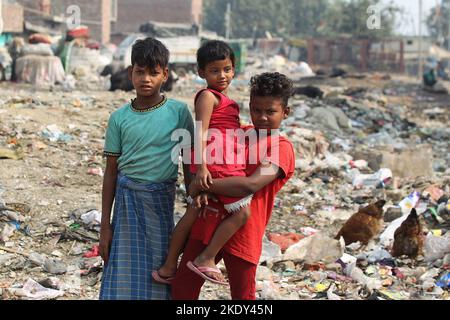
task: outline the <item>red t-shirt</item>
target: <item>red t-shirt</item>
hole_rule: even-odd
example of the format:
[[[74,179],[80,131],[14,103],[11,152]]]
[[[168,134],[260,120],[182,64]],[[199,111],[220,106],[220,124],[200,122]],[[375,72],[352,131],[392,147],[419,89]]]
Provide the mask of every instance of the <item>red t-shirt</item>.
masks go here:
[[[276,195],[285,184],[292,176],[295,170],[295,156],[293,147],[290,141],[283,137],[280,137],[278,146],[279,150],[277,157],[272,156],[269,151],[266,159],[279,167],[284,173],[284,177],[275,180],[253,195],[253,199],[251,203],[251,214],[246,224],[234,234],[224,247],[227,252],[254,264],[258,264],[261,255],[262,247],[262,241],[266,227],[270,219]],[[207,214],[206,218],[198,218],[191,230],[191,239],[202,240],[204,244],[208,244],[219,224],[223,221],[222,217],[226,214],[222,204],[218,203],[210,203],[207,208]],[[257,164],[247,164],[247,177],[254,173],[254,172],[260,164],[259,160]],[[269,140],[269,150],[274,150]],[[259,146],[262,141],[258,141]]]

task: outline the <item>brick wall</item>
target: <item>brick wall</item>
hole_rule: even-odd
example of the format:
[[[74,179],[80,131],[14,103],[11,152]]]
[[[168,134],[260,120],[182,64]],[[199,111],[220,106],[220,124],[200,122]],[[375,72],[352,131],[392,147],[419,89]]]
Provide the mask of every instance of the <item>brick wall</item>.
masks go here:
[[[102,0],[53,0],[51,3],[51,11],[52,15],[63,15],[67,16],[67,8],[71,5],[78,5],[81,10],[81,23],[88,26],[90,30],[91,37],[99,41],[103,40],[102,39]],[[22,4],[25,8],[29,8],[35,10],[40,10],[40,5],[39,0],[17,0],[18,3]],[[36,16],[36,13],[29,12],[25,10],[25,18],[32,22]]]
[[[113,33],[121,33],[138,32],[141,25],[150,20],[161,22],[182,23],[199,23],[202,9],[202,0],[118,0],[118,21],[113,24]]]

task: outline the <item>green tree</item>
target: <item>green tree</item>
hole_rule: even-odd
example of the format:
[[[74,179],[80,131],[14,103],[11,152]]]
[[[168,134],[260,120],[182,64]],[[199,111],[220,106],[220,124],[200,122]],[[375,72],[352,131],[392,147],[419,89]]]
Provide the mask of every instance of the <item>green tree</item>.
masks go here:
[[[289,29],[289,34],[295,37],[318,36],[320,28],[325,22],[325,15],[328,5],[329,0],[302,0],[300,1],[292,1],[290,11],[291,13]]]
[[[394,30],[396,18],[396,14],[400,12],[400,9],[392,3],[385,5],[381,5],[379,0],[335,0],[329,4],[325,14],[325,22],[320,29],[319,33],[324,36],[331,37],[346,34],[358,38],[377,38],[386,37],[392,35]],[[379,13],[380,29],[372,29],[368,27],[368,20],[374,11],[368,13],[368,8],[372,6],[378,6]]]
[[[230,3],[232,12],[231,21],[231,36],[236,38],[243,37],[264,37],[267,30],[275,36],[290,37],[300,37],[317,36],[334,37],[338,35],[347,34],[361,38],[374,38],[392,35],[395,24],[395,17],[399,9],[391,3],[381,7],[380,16],[381,26],[379,30],[368,29],[367,22],[370,15],[367,11],[370,6],[377,5],[381,0],[204,0],[204,28],[214,31],[223,36],[226,34],[225,25],[225,16],[227,9],[227,4]]]

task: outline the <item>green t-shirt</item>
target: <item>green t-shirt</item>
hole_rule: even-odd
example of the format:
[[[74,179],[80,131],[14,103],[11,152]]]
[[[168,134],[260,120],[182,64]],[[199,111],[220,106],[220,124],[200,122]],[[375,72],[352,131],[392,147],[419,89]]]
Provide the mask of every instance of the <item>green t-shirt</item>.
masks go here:
[[[193,144],[194,130],[193,119],[186,104],[173,99],[168,99],[161,106],[151,111],[139,112],[132,108],[131,103],[127,104],[111,114],[107,127],[104,152],[105,156],[118,156],[118,168],[120,172],[139,183],[157,183],[177,179],[178,169],[178,155],[181,147],[189,147]],[[190,135],[190,140],[183,139],[172,141],[172,134],[178,129],[185,129]]]

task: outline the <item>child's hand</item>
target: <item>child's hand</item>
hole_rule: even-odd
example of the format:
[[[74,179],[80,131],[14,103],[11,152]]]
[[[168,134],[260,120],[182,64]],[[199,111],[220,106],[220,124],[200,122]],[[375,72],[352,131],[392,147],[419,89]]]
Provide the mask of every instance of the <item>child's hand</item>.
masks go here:
[[[195,180],[193,181],[192,181],[188,188],[189,194],[190,197],[194,199],[196,197],[200,194],[202,190],[201,191],[200,186],[197,185]]]
[[[200,167],[196,175],[195,181],[196,185],[201,187],[202,190],[208,190],[211,184],[212,185],[213,184],[213,180],[211,175],[209,171],[206,167]]]
[[[198,209],[202,208],[199,213],[199,217],[206,218],[206,213],[207,209],[206,207],[209,203],[209,199],[215,202],[219,202],[214,194],[206,193],[201,193],[201,194],[194,198],[193,206]]]
[[[102,226],[100,232],[99,251],[105,265],[108,263],[111,244],[112,243],[113,233],[111,226]]]

